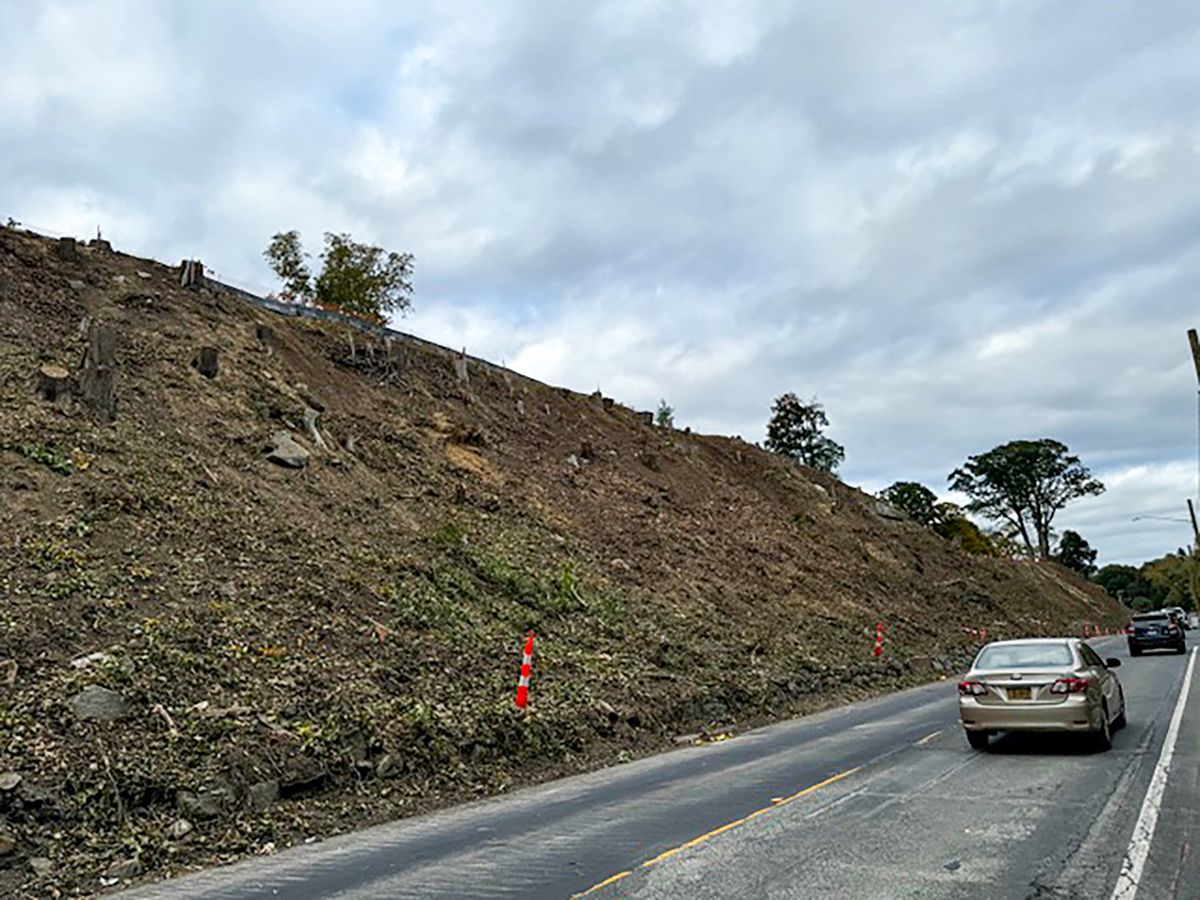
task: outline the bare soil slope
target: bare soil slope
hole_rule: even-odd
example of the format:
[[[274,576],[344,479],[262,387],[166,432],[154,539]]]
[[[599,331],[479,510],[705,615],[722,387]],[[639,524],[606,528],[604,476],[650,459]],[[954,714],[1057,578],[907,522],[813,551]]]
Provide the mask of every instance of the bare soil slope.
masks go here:
[[[1085,621],[1122,622],[1115,604],[1059,569],[970,556],[920,526],[881,518],[869,496],[732,439],[653,429],[621,405],[559,389],[469,360],[423,343],[385,341],[343,326],[279,317],[225,292],[181,290],[177,270],[94,246],[76,248],[0,228],[0,894],[92,893],[117,879],[164,875],[660,749],[694,732],[718,737],[739,727],[954,673],[974,644],[971,627],[996,635],[1063,631]],[[78,393],[86,347],[102,325],[115,334],[116,422],[100,425]],[[516,716],[511,702],[526,629],[537,629],[532,713]],[[67,368],[75,391],[52,403],[34,394],[40,366]],[[285,469],[263,451],[283,431],[311,454],[305,468]],[[218,349],[218,372],[209,379],[193,364],[202,346]],[[875,621],[887,622],[886,655],[870,656]]]

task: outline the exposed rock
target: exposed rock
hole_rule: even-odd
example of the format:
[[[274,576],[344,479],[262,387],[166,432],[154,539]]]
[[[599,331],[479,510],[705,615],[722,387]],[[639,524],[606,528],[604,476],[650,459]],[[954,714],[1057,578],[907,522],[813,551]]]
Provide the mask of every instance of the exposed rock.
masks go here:
[[[6,856],[12,853],[16,850],[17,844],[15,837],[5,833],[0,832],[0,857]]]
[[[205,346],[200,348],[193,362],[193,366],[205,377],[211,379],[217,376],[219,368],[219,349],[211,346]]]
[[[102,664],[112,661],[112,656],[104,651],[95,651],[95,652],[72,659],[70,664],[74,669],[82,670],[97,664]]]
[[[280,786],[277,780],[268,780],[252,784],[247,792],[247,799],[252,810],[259,811],[264,811],[280,798]]]
[[[15,790],[22,783],[22,777],[18,772],[9,771],[0,774],[0,792],[6,792]]]
[[[278,431],[273,434],[265,450],[268,460],[286,468],[303,469],[308,465],[310,455],[309,451],[299,444],[291,434],[285,431]]]
[[[142,872],[142,866],[140,862],[136,857],[133,857],[114,861],[105,871],[105,878],[121,880],[130,880],[139,876]]]
[[[178,792],[176,799],[177,807],[184,817],[195,820],[204,820],[218,818],[229,805],[231,799],[230,792],[224,789],[218,788],[198,793],[183,791]]]
[[[401,767],[401,758],[398,754],[386,753],[377,761],[375,769],[376,775],[381,778],[386,778],[400,771]]]
[[[61,366],[46,364],[39,368],[36,387],[36,393],[40,398],[49,402],[55,402],[62,398],[70,395],[73,387],[69,371]]]
[[[168,838],[173,841],[177,841],[182,839],[193,831],[194,827],[190,821],[182,817],[175,820],[169,827],[166,833]]]
[[[51,860],[45,857],[31,857],[28,861],[28,865],[35,875],[40,876],[44,876],[50,874],[53,869],[53,864]]]
[[[882,500],[874,500],[873,507],[875,513],[882,518],[895,521],[905,521],[908,517],[904,512],[892,504]]]
[[[70,704],[72,710],[79,719],[104,722],[119,720],[129,712],[129,704],[120,693],[98,685],[89,685],[71,699]]]
[[[151,273],[141,270],[137,270],[136,274],[138,278],[144,280],[148,280],[152,278]]]
[[[85,289],[86,285],[84,281],[77,279],[70,279],[68,282],[68,286],[75,291],[81,291]]]

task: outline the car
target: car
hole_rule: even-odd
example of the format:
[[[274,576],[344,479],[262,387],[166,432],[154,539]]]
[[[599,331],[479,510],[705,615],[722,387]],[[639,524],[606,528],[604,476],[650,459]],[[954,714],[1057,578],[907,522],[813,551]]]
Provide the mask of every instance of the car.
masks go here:
[[[1179,654],[1186,653],[1186,640],[1182,624],[1167,609],[1132,616],[1127,638],[1130,655],[1135,657],[1140,656],[1147,650],[1162,649],[1170,649]]]
[[[988,748],[990,736],[998,732],[1070,732],[1090,734],[1098,750],[1110,749],[1113,732],[1126,724],[1126,704],[1122,686],[1112,670],[1122,665],[1117,658],[1102,659],[1087,643],[1075,637],[1010,640],[992,642],[983,647],[958,687],[960,719],[970,746],[978,751]]]

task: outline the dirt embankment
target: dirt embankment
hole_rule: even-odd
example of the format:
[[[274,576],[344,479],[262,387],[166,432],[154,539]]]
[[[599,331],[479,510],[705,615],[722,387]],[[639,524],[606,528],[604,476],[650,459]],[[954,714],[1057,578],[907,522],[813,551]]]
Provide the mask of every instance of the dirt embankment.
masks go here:
[[[668,747],[685,735],[718,733],[952,673],[972,648],[971,627],[996,635],[1057,632],[1085,620],[1118,623],[1120,612],[1107,598],[1056,569],[971,556],[914,524],[880,518],[870,497],[736,440],[653,429],[629,409],[470,362],[415,342],[386,343],[345,327],[275,316],[227,294],[180,289],[176,270],[97,247],[72,247],[0,228],[0,895],[91,894],[115,883],[222,861]],[[511,699],[526,629],[538,631],[531,714],[515,716]],[[884,658],[868,654],[876,620],[888,626]]]

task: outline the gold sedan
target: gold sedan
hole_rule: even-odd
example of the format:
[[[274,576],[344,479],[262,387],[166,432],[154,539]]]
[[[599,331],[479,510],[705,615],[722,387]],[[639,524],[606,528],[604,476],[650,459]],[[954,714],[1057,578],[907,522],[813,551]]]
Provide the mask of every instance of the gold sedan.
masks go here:
[[[960,717],[971,748],[986,749],[990,735],[997,732],[1083,732],[1092,734],[1098,749],[1108,750],[1113,732],[1126,724],[1126,708],[1123,690],[1113,670],[1121,664],[1119,659],[1102,660],[1088,644],[1076,638],[1008,640],[990,643],[983,648],[958,688]]]

